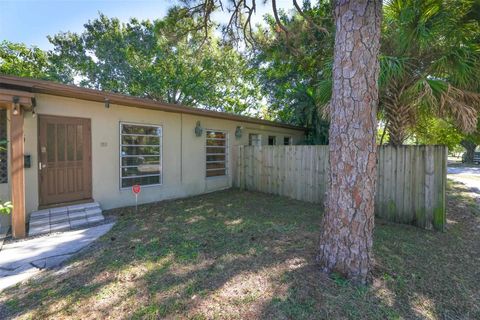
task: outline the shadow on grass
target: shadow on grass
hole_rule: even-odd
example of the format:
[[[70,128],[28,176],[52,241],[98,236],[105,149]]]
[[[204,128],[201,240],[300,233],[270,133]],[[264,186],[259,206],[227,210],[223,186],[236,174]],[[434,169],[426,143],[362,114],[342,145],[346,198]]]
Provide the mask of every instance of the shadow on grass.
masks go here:
[[[287,199],[230,191],[184,200],[170,201],[142,206],[137,215],[130,207],[109,212],[118,216],[118,221],[110,233],[89,250],[70,262],[70,270],[61,276],[50,272],[28,285],[8,290],[3,295],[4,305],[2,309],[3,315],[25,314],[32,310],[34,317],[54,317],[61,314],[71,315],[86,307],[82,302],[94,300],[98,307],[84,311],[91,317],[113,314],[112,306],[129,301],[124,317],[156,315],[161,317],[184,310],[192,301],[192,296],[203,297],[223,286],[229,279],[243,272],[252,272],[280,261],[284,255],[299,248],[298,244],[286,249],[283,245],[292,243],[297,230],[314,230],[318,225],[318,212],[307,204],[293,203]],[[29,288],[21,294],[17,294],[23,287]]]
[[[377,260],[373,284],[368,287],[355,287],[339,277],[329,277],[319,272],[313,261],[320,221],[320,213],[316,205],[265,194],[229,190],[183,200],[169,201],[141,206],[137,214],[131,207],[106,212],[118,216],[118,222],[110,232],[92,247],[69,263],[65,272],[48,272],[38,279],[4,292],[0,298],[0,318],[19,317],[46,318],[77,317],[81,314],[83,318],[171,318],[212,319],[216,318],[269,319],[370,318],[421,317],[429,311],[432,317],[478,315],[478,304],[475,281],[475,260],[465,261],[472,254],[480,252],[478,245],[469,251],[464,249],[475,239],[465,239],[463,233],[464,223],[453,224],[448,233],[429,232],[412,227],[378,223],[375,235],[375,252]]]
[[[472,204],[471,196],[465,196],[466,186],[458,183],[450,183],[447,192],[448,214],[449,225],[446,233],[429,231],[410,226],[394,224],[377,219],[374,240],[374,247],[376,262],[372,277],[374,282],[368,287],[355,287],[343,279],[334,275],[329,279],[317,273],[316,266],[311,264],[284,274],[283,278],[287,279],[288,285],[287,293],[273,299],[266,306],[261,318],[282,319],[325,319],[338,318],[361,319],[396,319],[400,318],[445,319],[480,319],[480,272],[478,268],[480,251],[480,221],[478,217],[478,203]]]

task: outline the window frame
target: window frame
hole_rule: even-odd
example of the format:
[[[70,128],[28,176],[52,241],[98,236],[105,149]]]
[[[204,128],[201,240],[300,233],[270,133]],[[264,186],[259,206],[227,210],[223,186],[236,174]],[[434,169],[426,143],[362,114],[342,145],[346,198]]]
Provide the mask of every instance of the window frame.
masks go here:
[[[292,136],[284,136],[284,138],[283,145],[287,146],[288,145],[292,145],[293,143],[293,141]],[[285,144],[285,139],[288,139],[288,144]]]
[[[248,140],[248,145],[251,146],[262,146],[262,135],[258,133],[249,133]],[[258,141],[258,145],[256,144],[252,144],[253,140],[250,138],[254,135],[257,136],[256,142],[257,141]]]
[[[278,138],[274,135],[269,135],[267,141],[267,145],[269,146],[273,146],[277,145],[276,141],[277,139],[275,138]],[[272,137],[273,143],[274,144],[270,144],[270,140]]]
[[[122,132],[123,125],[141,126],[146,127],[161,128],[161,134],[159,137],[159,148],[160,152],[158,156],[160,159],[159,163],[160,173],[158,174],[145,175],[141,176],[125,177],[126,179],[131,178],[160,176],[159,183],[145,185],[141,185],[142,188],[145,188],[161,186],[163,185],[163,177],[164,173],[163,160],[163,136],[164,132],[163,128],[163,124],[155,124],[139,123],[123,121],[119,121],[119,150],[118,154],[119,158],[119,186],[120,190],[124,190],[131,189],[131,187],[123,187],[122,181],[123,177],[122,169],[125,167],[139,167],[137,166],[122,166],[122,158],[130,158],[143,156],[141,155],[130,155],[122,156],[122,147],[124,146],[122,142],[123,133]],[[127,136],[147,136],[154,137],[153,135],[131,134],[125,134]],[[156,155],[143,155],[144,156],[149,156],[156,157]],[[140,146],[154,146],[152,145],[137,145]]]
[[[205,154],[205,179],[215,179],[228,177],[229,173],[229,167],[228,169],[229,159],[229,134],[227,130],[217,129],[213,129],[209,128],[205,130],[204,148]],[[225,151],[224,155],[225,159],[223,162],[225,163],[224,170],[225,168],[225,174],[216,176],[207,176],[207,171],[217,171],[206,168],[208,163],[219,163],[219,161],[208,161],[206,156],[213,155],[223,155],[221,154],[211,154],[207,153],[207,147],[223,148]],[[225,146],[207,146],[208,134],[209,131],[224,133],[225,135]],[[215,139],[213,140],[224,140],[222,139]],[[219,171],[220,169],[216,170]]]

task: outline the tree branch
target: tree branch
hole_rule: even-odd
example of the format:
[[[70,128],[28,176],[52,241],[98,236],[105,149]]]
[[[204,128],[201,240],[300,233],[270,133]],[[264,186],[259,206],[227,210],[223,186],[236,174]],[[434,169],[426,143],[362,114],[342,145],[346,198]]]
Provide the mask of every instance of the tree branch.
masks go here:
[[[300,15],[301,16],[311,25],[313,26],[320,32],[326,33],[328,35],[329,33],[327,29],[320,26],[312,20],[309,16],[305,14],[301,8],[296,0],[293,0],[293,3],[296,9]]]
[[[287,36],[289,32],[287,28],[284,26],[279,17],[276,2],[276,0],[271,0],[272,2],[272,8],[275,20],[277,24],[280,28],[280,29],[284,31]]]
[[[245,39],[246,42],[253,46],[255,39],[252,32],[251,19],[252,15],[256,12],[256,4],[255,0],[252,0],[252,6],[250,7],[245,3],[244,2],[244,7],[248,10],[247,13],[247,18],[243,26],[243,32]],[[249,35],[251,39],[248,39],[247,34]],[[247,33],[247,29],[248,29],[248,33]]]

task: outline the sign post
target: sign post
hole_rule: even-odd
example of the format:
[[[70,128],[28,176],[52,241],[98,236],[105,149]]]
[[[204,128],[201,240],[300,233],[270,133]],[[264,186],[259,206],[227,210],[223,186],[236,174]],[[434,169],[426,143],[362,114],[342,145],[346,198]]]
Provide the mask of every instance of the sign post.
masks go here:
[[[132,186],[132,192],[133,192],[135,196],[135,201],[136,203],[135,208],[137,214],[138,212],[138,195],[141,191],[141,186],[137,184]]]

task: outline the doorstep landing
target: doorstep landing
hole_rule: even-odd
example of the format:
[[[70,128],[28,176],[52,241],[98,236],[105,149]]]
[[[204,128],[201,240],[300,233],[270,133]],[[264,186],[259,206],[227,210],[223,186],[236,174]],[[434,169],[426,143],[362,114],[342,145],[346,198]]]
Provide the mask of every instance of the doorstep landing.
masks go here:
[[[79,228],[87,226],[103,221],[104,219],[100,205],[98,202],[92,202],[90,203],[85,203],[36,211],[31,213],[30,218],[28,235],[33,236]]]

